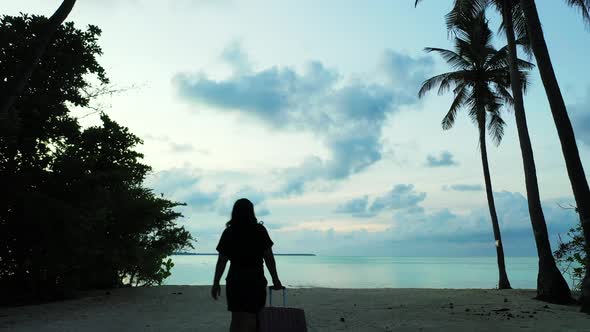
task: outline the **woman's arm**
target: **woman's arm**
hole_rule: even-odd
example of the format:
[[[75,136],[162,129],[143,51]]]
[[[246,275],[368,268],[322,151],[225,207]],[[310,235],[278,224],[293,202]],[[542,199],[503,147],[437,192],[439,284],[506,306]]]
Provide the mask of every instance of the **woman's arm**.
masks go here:
[[[269,248],[265,250],[264,255],[264,260],[268,270],[271,275],[272,281],[275,288],[283,288],[283,287],[278,276],[275,259],[274,260],[274,255],[270,246]]]
[[[228,259],[228,257],[222,254],[218,254],[218,260],[217,260],[213,284],[215,285],[219,285],[220,281],[221,278],[224,272]]]
[[[225,269],[228,260],[227,256],[220,254],[219,253],[216,266],[213,285],[211,289],[211,294],[214,299],[217,300],[221,293],[221,288],[219,283]]]

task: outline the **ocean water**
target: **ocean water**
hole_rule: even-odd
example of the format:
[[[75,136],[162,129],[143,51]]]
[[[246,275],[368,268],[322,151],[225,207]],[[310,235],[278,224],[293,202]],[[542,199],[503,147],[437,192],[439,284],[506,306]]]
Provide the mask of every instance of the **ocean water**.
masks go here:
[[[327,256],[277,256],[276,259],[279,276],[283,284],[289,287],[367,288],[497,288],[498,271],[495,257],[353,257]],[[171,276],[164,283],[170,285],[211,285],[217,256],[173,256],[174,267]],[[508,277],[513,288],[536,288],[537,266],[537,257],[506,257]],[[267,280],[271,280],[269,273],[265,270]],[[225,273],[220,283],[224,284]]]

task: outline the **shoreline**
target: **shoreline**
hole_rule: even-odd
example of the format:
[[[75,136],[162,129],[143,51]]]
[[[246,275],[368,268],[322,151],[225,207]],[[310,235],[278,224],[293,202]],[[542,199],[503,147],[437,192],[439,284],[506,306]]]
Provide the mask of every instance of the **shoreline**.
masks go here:
[[[309,331],[497,331],[521,331],[528,328],[537,331],[590,331],[590,316],[578,312],[579,307],[556,305],[534,300],[535,290],[518,289],[512,290],[478,289],[398,289],[392,288],[368,289],[311,288],[292,288],[287,291],[287,306],[304,308]],[[43,304],[0,308],[0,331],[221,331],[228,331],[230,315],[226,310],[225,290],[222,286],[222,297],[217,302],[211,299],[209,293],[210,286],[158,286],[143,288],[125,288],[106,291],[89,291],[78,299]],[[281,294],[274,293],[275,303]]]

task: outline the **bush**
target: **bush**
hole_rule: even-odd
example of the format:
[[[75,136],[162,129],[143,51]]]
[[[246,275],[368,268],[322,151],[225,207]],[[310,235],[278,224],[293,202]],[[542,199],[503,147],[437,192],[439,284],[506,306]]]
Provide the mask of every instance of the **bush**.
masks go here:
[[[170,273],[173,263],[167,257],[174,252],[192,246],[190,233],[175,223],[182,215],[174,210],[180,204],[158,196],[142,184],[151,167],[141,163],[143,155],[135,150],[143,141],[102,113],[100,125],[83,129],[69,111],[70,106],[88,107],[89,97],[84,93],[93,81],[103,86],[108,84],[104,69],[96,62],[101,50],[97,43],[101,30],[91,25],[84,31],[75,28],[71,22],[61,26],[23,93],[9,114],[0,118],[0,238],[0,289],[3,295],[1,302],[23,302],[69,297],[77,290],[116,287],[126,284],[145,285],[160,284]],[[0,17],[0,92],[18,72],[23,58],[29,56],[34,37],[42,28],[46,18],[23,15],[16,17],[6,16]]]
[[[562,272],[570,278],[574,290],[578,291],[581,289],[581,285],[587,266],[585,247],[585,242],[581,222],[567,232],[568,241],[564,242],[560,235],[559,240],[558,248],[554,253],[555,258]]]

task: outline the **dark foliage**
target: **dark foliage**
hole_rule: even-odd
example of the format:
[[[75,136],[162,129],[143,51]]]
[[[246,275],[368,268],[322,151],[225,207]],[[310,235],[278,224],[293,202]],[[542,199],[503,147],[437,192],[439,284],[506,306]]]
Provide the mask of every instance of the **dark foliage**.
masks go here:
[[[0,288],[2,301],[15,303],[68,297],[78,290],[115,287],[126,284],[139,285],[159,284],[167,277],[173,264],[170,260],[164,261],[171,253],[191,246],[191,236],[184,228],[176,225],[175,220],[182,216],[173,209],[181,204],[157,196],[142,184],[151,167],[141,163],[142,154],[135,150],[141,140],[105,115],[101,115],[101,125],[82,129],[67,107],[88,105],[89,99],[82,91],[90,86],[90,82],[108,83],[104,70],[96,60],[102,52],[97,42],[101,32],[95,25],[81,31],[69,23],[60,27],[24,91],[8,114],[0,119]],[[3,16],[0,21],[0,91],[5,91],[7,82],[18,73],[22,60],[28,57],[36,36],[46,19],[42,17],[22,15],[17,17]]]
[[[555,258],[564,274],[569,276],[572,281],[575,290],[581,290],[582,282],[587,264],[587,260],[585,246],[585,241],[581,223],[579,223],[574,227],[573,227],[568,231],[567,236],[568,241],[566,243],[560,235],[558,248],[554,253]]]

